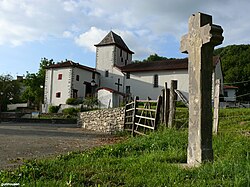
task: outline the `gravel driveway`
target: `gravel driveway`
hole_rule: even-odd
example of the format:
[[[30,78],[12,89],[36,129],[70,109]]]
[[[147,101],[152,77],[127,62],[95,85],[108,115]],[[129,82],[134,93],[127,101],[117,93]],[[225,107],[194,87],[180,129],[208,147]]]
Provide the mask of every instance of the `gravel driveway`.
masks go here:
[[[20,123],[5,123],[3,121],[0,125],[0,169],[12,168],[22,163],[23,159],[37,158],[46,157],[53,155],[57,155],[71,151],[84,150],[93,147],[98,146],[109,143],[113,143],[116,139],[112,136],[83,130],[82,128],[78,128],[75,124],[42,124]]]

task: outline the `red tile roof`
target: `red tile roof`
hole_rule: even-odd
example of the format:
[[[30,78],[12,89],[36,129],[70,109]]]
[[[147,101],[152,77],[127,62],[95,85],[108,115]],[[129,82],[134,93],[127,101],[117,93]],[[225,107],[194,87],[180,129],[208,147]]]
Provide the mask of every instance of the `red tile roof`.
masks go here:
[[[46,68],[48,69],[52,68],[56,68],[71,67],[75,67],[86,70],[87,71],[94,72],[99,74],[99,72],[97,72],[95,68],[93,68],[79,64],[80,63],[76,63],[72,61],[65,61],[67,62],[63,62],[51,65]]]
[[[238,87],[234,86],[224,85],[223,88],[226,89],[238,89]]]
[[[119,91],[109,88],[105,87],[101,87],[96,90],[103,90],[103,89],[108,91],[112,93],[113,93],[119,94],[123,96],[127,95],[121,92],[117,92]]]

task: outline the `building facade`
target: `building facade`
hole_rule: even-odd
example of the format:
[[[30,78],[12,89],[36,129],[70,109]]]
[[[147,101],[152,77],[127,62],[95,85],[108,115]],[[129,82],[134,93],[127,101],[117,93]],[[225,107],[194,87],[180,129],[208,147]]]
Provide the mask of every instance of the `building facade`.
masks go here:
[[[99,73],[95,69],[75,63],[71,61],[67,61],[61,63],[50,65],[52,66],[47,67],[46,72],[45,80],[44,95],[44,111],[48,113],[48,107],[51,105],[57,106],[61,104],[65,104],[68,98],[78,98],[82,99],[89,95],[93,94],[93,90],[99,83]]]
[[[148,98],[155,99],[159,96],[166,83],[170,86],[171,80],[178,80],[178,90],[188,97],[189,84],[188,65],[188,59],[170,59],[154,62],[132,63],[132,56],[134,52],[130,50],[121,37],[111,31],[104,38],[100,43],[96,44],[96,65],[95,69],[77,64],[70,61],[49,66],[46,72],[44,103],[51,105],[57,105],[64,104],[68,98],[84,98],[89,94],[93,94],[91,83],[95,83],[96,92],[102,108],[115,107],[120,106],[125,96],[130,97],[139,96],[139,98],[144,99]],[[214,83],[216,79],[220,79],[223,87],[223,79],[221,70],[220,59],[219,57],[214,57],[213,60],[214,70],[212,79]]]

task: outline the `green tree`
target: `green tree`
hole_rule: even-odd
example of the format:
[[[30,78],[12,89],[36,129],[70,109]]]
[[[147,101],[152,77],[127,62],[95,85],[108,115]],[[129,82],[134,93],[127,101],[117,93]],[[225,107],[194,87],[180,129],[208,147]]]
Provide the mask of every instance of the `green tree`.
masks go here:
[[[143,62],[148,62],[159,61],[167,59],[167,57],[159,56],[155,53],[156,54],[151,54],[148,58],[143,60]]]
[[[49,60],[45,58],[42,58],[40,63],[40,67],[37,73],[28,73],[28,71],[24,81],[26,88],[22,96],[25,100],[31,102],[34,106],[39,107],[40,103],[43,101],[44,89],[45,77],[46,71],[46,67],[50,65],[54,64],[53,59]]]
[[[53,59],[48,60],[47,58],[42,58],[41,60],[39,69],[37,75],[39,75],[39,76],[43,81],[44,84],[46,72],[46,67],[50,66],[50,65],[54,64],[54,63]]]
[[[145,59],[141,60],[143,61],[138,60],[134,60],[133,63],[150,62],[159,61],[170,59],[176,59],[174,58],[169,58],[161,56],[159,56],[159,55],[155,53],[156,54],[152,54]]]
[[[215,55],[220,55],[221,59],[222,67],[222,71],[224,75],[224,82],[229,84],[228,85],[238,86],[237,87],[239,88],[237,93],[238,97],[239,95],[238,100],[245,101],[250,101],[250,45],[231,45],[229,46],[217,49],[214,51]]]
[[[0,103],[1,111],[5,111],[7,108],[7,104],[18,102],[20,99],[20,81],[19,83],[16,79],[15,81],[12,76],[8,74],[9,75],[0,75]]]
[[[87,97],[83,100],[83,104],[87,106],[88,109],[92,109],[96,107],[98,107],[99,103],[99,101],[97,97]]]

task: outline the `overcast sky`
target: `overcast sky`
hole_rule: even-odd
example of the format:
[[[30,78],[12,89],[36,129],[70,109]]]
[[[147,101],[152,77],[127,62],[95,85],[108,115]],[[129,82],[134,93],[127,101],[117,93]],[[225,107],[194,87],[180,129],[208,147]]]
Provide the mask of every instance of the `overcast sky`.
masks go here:
[[[0,75],[9,73],[14,76],[26,74],[26,71],[33,72],[37,72],[41,58],[45,57],[56,62],[69,59],[84,65],[95,67],[95,49],[94,44],[99,43],[104,36],[111,30],[120,35],[131,50],[135,52],[133,59],[143,59],[154,53],[162,56],[179,58],[187,56],[180,53],[179,49],[181,36],[187,33],[188,29],[188,19],[191,14],[198,12],[202,12],[212,15],[214,23],[222,26],[224,30],[223,34],[225,38],[221,46],[225,46],[235,44],[250,44],[250,0],[211,0],[207,1],[197,0],[128,0],[124,1],[120,0],[0,0]]]

